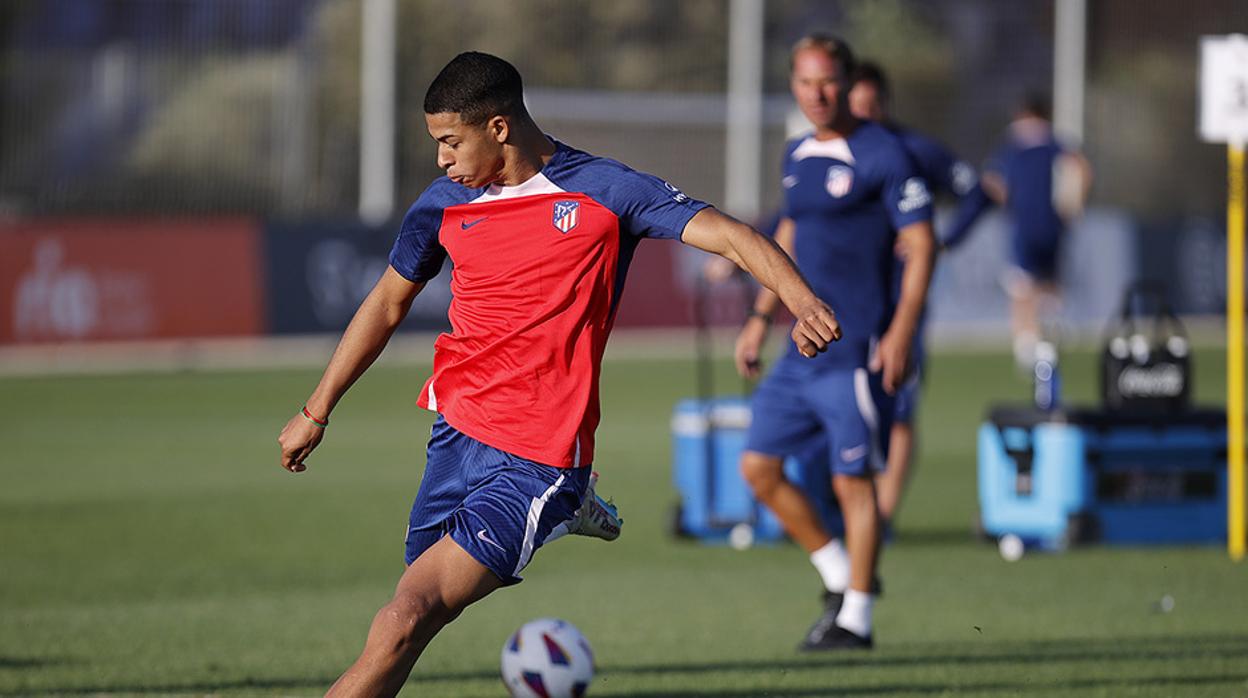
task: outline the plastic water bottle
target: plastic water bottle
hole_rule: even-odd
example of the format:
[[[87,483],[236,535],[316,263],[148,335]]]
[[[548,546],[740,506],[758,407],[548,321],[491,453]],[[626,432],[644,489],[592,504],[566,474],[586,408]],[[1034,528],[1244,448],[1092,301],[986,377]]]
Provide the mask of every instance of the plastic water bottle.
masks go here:
[[[1035,363],[1033,368],[1034,384],[1034,398],[1035,406],[1041,410],[1050,411],[1058,408],[1060,404],[1060,377],[1058,365],[1058,356],[1056,348],[1051,342],[1041,341],[1035,347]]]

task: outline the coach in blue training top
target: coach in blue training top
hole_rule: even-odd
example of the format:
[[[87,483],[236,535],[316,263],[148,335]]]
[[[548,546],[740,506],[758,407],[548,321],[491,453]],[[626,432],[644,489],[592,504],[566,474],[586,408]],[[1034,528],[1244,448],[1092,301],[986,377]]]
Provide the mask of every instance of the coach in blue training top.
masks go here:
[[[887,76],[877,64],[863,61],[855,69],[849,96],[850,110],[856,117],[873,121],[883,126],[900,139],[918,170],[934,194],[948,194],[956,198],[957,208],[950,225],[938,233],[940,249],[950,249],[962,242],[978,217],[992,204],[980,185],[976,170],[935,140],[890,119],[891,92]],[[894,517],[910,474],[914,443],[913,422],[919,397],[920,381],[925,356],[922,319],[912,349],[911,360],[914,371],[896,394],[886,471],[876,476],[877,498],[881,515],[887,528]],[[899,271],[905,260],[898,258]]]
[[[852,116],[846,103],[855,61],[847,44],[826,35],[811,35],[798,41],[791,54],[791,88],[800,110],[815,127],[813,134],[789,142],[785,156],[783,216],[775,240],[791,254],[817,293],[837,307],[843,339],[804,365],[792,351],[784,356],[757,389],[742,471],[758,498],[777,514],[792,537],[807,550],[826,587],[825,610],[801,644],[802,650],[872,646],[872,585],[881,537],[874,476],[883,468],[895,392],[905,381],[911,348],[930,278],[934,249],[930,194],[901,141],[884,127]],[[820,522],[809,498],[783,476],[783,458],[824,448],[832,484],[845,521],[845,546],[830,536]],[[737,369],[747,375],[757,374],[759,355],[777,298],[766,290],[760,294],[736,344]],[[895,245],[908,251],[899,293],[895,293]]]

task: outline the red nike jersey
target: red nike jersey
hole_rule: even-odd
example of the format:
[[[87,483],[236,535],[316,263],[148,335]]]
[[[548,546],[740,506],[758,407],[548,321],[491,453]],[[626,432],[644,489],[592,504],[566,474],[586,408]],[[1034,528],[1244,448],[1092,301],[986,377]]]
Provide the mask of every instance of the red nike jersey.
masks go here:
[[[450,332],[437,337],[433,372],[418,397],[418,405],[439,412],[450,425],[479,441],[533,461],[559,467],[578,467],[592,463],[595,431],[600,419],[598,384],[601,362],[631,255],[642,237],[678,238],[691,217],[706,204],[691,199],[658,178],[634,171],[618,163],[557,144],[557,151],[539,173],[522,185],[470,190],[443,178],[431,185],[408,212],[389,260],[398,273],[415,282],[434,277],[447,257],[452,261]]]

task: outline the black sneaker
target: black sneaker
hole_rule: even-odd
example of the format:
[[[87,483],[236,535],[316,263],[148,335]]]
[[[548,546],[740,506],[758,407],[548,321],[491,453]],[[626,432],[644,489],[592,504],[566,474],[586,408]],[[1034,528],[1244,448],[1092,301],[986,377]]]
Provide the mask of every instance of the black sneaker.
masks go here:
[[[835,621],[840,609],[840,605],[843,595],[829,592],[825,597],[825,603],[829,604],[808,631],[805,637],[799,645],[797,650],[804,651],[818,649],[824,638],[832,634],[833,629],[837,627]],[[831,606],[834,599],[835,607]]]
[[[874,646],[872,636],[861,636],[835,624],[835,615],[825,613],[812,627],[807,636],[799,646],[799,651],[821,651],[847,649],[870,649]]]
[[[835,592],[824,590],[822,596],[825,612],[830,614],[834,617],[838,614],[843,602],[844,596],[843,592]]]

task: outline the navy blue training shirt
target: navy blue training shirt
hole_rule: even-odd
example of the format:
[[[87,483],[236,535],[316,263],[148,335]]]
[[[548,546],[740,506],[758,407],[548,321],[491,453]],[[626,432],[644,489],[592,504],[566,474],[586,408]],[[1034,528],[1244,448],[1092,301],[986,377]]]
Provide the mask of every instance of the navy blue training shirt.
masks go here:
[[[1065,150],[1053,135],[1051,128],[1023,128],[1016,122],[1006,141],[989,162],[986,169],[999,173],[1005,181],[1008,192],[1005,208],[1009,214],[1015,248],[1048,247],[1055,245],[1065,227],[1053,203],[1054,166]]]
[[[842,327],[843,339],[830,345],[826,352],[802,364],[816,370],[864,368],[872,345],[887,328],[894,311],[895,262],[894,245],[897,230],[913,223],[932,220],[931,194],[900,139],[878,124],[864,121],[846,137],[819,141],[814,136],[800,137],[787,144],[783,170],[784,195],[781,214],[795,222],[795,256],[798,267],[820,297],[832,307]],[[790,346],[789,354],[796,357],[796,349]]]

